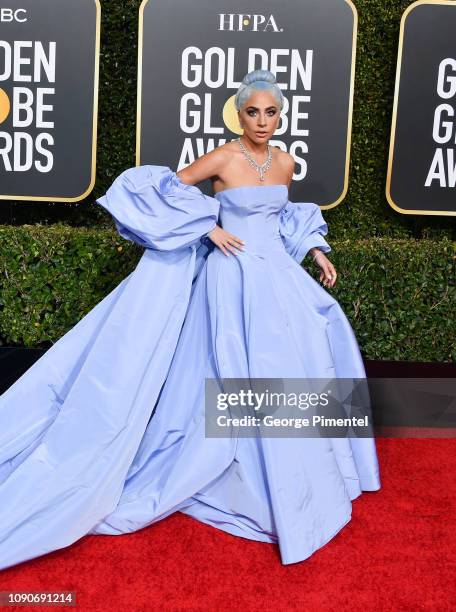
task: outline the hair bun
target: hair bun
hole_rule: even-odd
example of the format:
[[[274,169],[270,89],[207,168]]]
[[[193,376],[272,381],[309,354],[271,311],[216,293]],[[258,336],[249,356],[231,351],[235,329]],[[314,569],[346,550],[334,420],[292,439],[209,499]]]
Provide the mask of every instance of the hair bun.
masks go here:
[[[284,96],[277,82],[275,74],[268,70],[257,69],[246,74],[242,80],[236,93],[234,98],[234,102],[236,110],[239,111],[252,93],[258,90],[268,91],[272,93],[277,102],[278,106],[282,110],[284,103]]]
[[[267,70],[257,69],[246,74],[242,80],[242,84],[247,85],[251,84],[257,81],[263,81],[268,82],[272,84],[276,84],[276,77],[271,71]]]

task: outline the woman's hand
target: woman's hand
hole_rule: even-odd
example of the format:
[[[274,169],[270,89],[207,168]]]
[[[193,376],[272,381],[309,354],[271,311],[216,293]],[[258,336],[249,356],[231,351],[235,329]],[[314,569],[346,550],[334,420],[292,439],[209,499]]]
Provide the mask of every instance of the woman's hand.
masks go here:
[[[210,232],[207,235],[216,246],[220,248],[225,255],[229,256],[229,251],[237,255],[237,251],[234,249],[236,248],[242,251],[243,250],[244,243],[241,239],[220,227],[221,226],[216,225],[214,229]]]
[[[321,250],[316,247],[310,250],[310,253],[314,258],[315,256],[314,263],[321,269],[319,281],[324,283],[322,285],[332,287],[336,284],[337,273],[334,266],[331,262]]]

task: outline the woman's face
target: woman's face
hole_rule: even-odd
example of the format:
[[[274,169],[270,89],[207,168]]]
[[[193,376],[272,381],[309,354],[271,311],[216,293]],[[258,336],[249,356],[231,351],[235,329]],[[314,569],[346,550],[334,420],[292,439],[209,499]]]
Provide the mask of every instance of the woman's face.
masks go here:
[[[280,109],[273,95],[267,91],[254,91],[250,96],[242,108],[238,111],[239,121],[244,130],[244,134],[255,143],[267,142],[273,135],[277,127],[280,116]]]

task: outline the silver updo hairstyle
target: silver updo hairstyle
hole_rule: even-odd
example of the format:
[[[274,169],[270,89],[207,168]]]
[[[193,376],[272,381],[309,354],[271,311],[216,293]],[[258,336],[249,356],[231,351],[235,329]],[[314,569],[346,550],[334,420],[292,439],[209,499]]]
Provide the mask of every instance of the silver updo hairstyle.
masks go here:
[[[237,112],[241,109],[253,92],[259,90],[265,90],[270,92],[274,97],[281,111],[284,103],[284,98],[281,89],[277,84],[275,75],[268,70],[257,69],[246,74],[241,83],[235,96],[234,102]]]

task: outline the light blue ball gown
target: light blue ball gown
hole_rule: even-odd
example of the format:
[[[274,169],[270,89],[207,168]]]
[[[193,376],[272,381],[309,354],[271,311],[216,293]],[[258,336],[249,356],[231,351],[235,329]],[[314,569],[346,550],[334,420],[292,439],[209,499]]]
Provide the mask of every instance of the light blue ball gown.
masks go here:
[[[311,246],[331,251],[324,237],[328,229],[317,204],[289,201],[287,185],[264,185],[230,188],[210,198],[195,186],[184,184],[168,166],[144,165],[125,170],[97,202],[109,211],[121,236],[146,248],[134,271],[61,338],[0,397],[0,569],[67,546],[87,534],[121,534],[136,531],[178,511],[237,536],[278,544],[283,565],[304,560],[327,542],[351,519],[351,501],[363,492],[381,488],[375,444],[373,438],[205,438],[204,400],[205,378],[230,377],[366,377],[355,335],[339,304],[300,264]],[[227,257],[205,236],[217,223],[245,241],[245,251]]]

